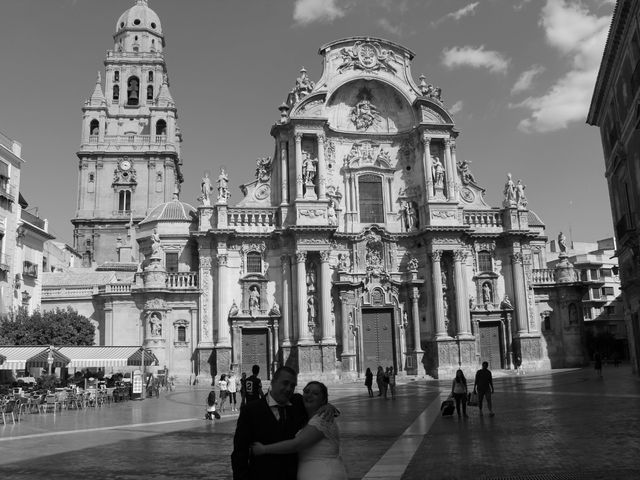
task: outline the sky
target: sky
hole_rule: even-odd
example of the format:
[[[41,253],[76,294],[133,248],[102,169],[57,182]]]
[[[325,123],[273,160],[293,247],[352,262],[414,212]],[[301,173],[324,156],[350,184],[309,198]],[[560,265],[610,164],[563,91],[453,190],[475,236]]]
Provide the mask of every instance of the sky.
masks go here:
[[[321,77],[321,57],[316,53],[323,44],[350,36],[371,36],[389,39],[415,52],[412,68],[414,80],[424,73],[428,82],[442,88],[443,101],[457,123],[457,160],[468,159],[477,182],[486,189],[486,202],[500,207],[507,172],[525,184],[529,205],[545,222],[550,240],[563,230],[572,241],[591,242],[614,235],[599,130],[585,122],[615,2],[611,0],[184,0],[149,0],[149,6],[159,15],[166,40],[165,57],[184,142],[182,200],[196,206],[202,174],[226,166],[229,173],[233,205],[243,197],[237,186],[254,180],[255,159],[274,153],[274,142],[268,131],[279,118],[278,106],[286,99],[303,65],[313,81]],[[97,71],[103,71],[106,51],[113,48],[116,21],[136,0],[2,0],[0,38],[0,131],[23,144],[24,167],[21,174],[21,192],[29,203],[29,210],[49,220],[50,232],[72,246],[72,218],[75,214],[82,106],[94,88]]]

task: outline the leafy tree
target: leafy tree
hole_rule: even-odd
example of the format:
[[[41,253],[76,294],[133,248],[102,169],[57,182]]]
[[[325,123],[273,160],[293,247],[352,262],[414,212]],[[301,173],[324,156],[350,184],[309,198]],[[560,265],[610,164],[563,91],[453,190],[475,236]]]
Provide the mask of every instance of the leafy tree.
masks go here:
[[[60,308],[42,313],[37,311],[30,315],[24,308],[20,308],[13,319],[6,319],[0,323],[0,341],[7,345],[94,345],[95,328],[88,319],[70,307],[65,310]]]

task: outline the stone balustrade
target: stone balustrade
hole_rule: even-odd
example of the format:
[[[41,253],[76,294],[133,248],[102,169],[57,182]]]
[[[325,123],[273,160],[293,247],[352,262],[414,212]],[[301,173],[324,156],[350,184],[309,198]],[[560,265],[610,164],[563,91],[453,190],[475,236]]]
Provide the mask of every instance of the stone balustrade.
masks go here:
[[[150,149],[176,151],[176,147],[175,142],[171,141],[166,135],[105,135],[102,141],[98,135],[89,135],[88,142],[81,145],[81,149],[95,149],[98,145],[107,149],[119,149],[123,146],[130,146],[136,149]]]
[[[198,272],[176,272],[174,273],[168,273],[166,282],[167,288],[174,289],[194,289],[198,287]]]
[[[42,287],[42,298],[54,299],[55,298],[85,298],[93,296],[98,291],[97,286],[58,286],[54,287]]]
[[[463,217],[464,224],[477,228],[492,228],[497,227],[502,228],[503,225],[502,214],[500,210],[464,210]]]
[[[551,268],[545,269],[532,269],[532,282],[535,284],[551,284],[556,283],[555,269]]]
[[[277,213],[277,209],[273,208],[252,208],[232,207],[227,210],[228,228],[246,232],[260,232],[273,230],[276,226]]]

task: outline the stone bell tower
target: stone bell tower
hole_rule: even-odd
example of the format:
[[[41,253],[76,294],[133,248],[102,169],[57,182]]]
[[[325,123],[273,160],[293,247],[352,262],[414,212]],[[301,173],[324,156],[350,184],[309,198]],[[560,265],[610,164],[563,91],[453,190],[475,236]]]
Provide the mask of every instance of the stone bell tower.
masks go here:
[[[105,78],[99,72],[93,92],[83,106],[82,135],[79,156],[79,178],[76,216],[72,221],[74,228],[74,248],[83,255],[83,263],[87,266],[94,262],[99,264],[117,260],[116,243],[118,237],[125,238],[129,224],[136,224],[156,205],[169,201],[182,182],[180,146],[182,139],[177,122],[177,110],[169,90],[167,71],[163,51],[165,43],[162,27],[158,15],[148,7],[146,0],[137,0],[133,6],[121,15],[116,24],[113,50],[108,50],[105,62]]]

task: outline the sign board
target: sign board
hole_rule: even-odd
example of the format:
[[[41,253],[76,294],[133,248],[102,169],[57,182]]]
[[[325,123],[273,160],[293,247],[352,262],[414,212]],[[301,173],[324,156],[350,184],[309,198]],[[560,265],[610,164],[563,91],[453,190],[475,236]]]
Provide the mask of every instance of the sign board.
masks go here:
[[[133,372],[132,393],[140,395],[142,393],[143,389],[143,381],[142,377],[141,372],[140,370],[136,370]]]

